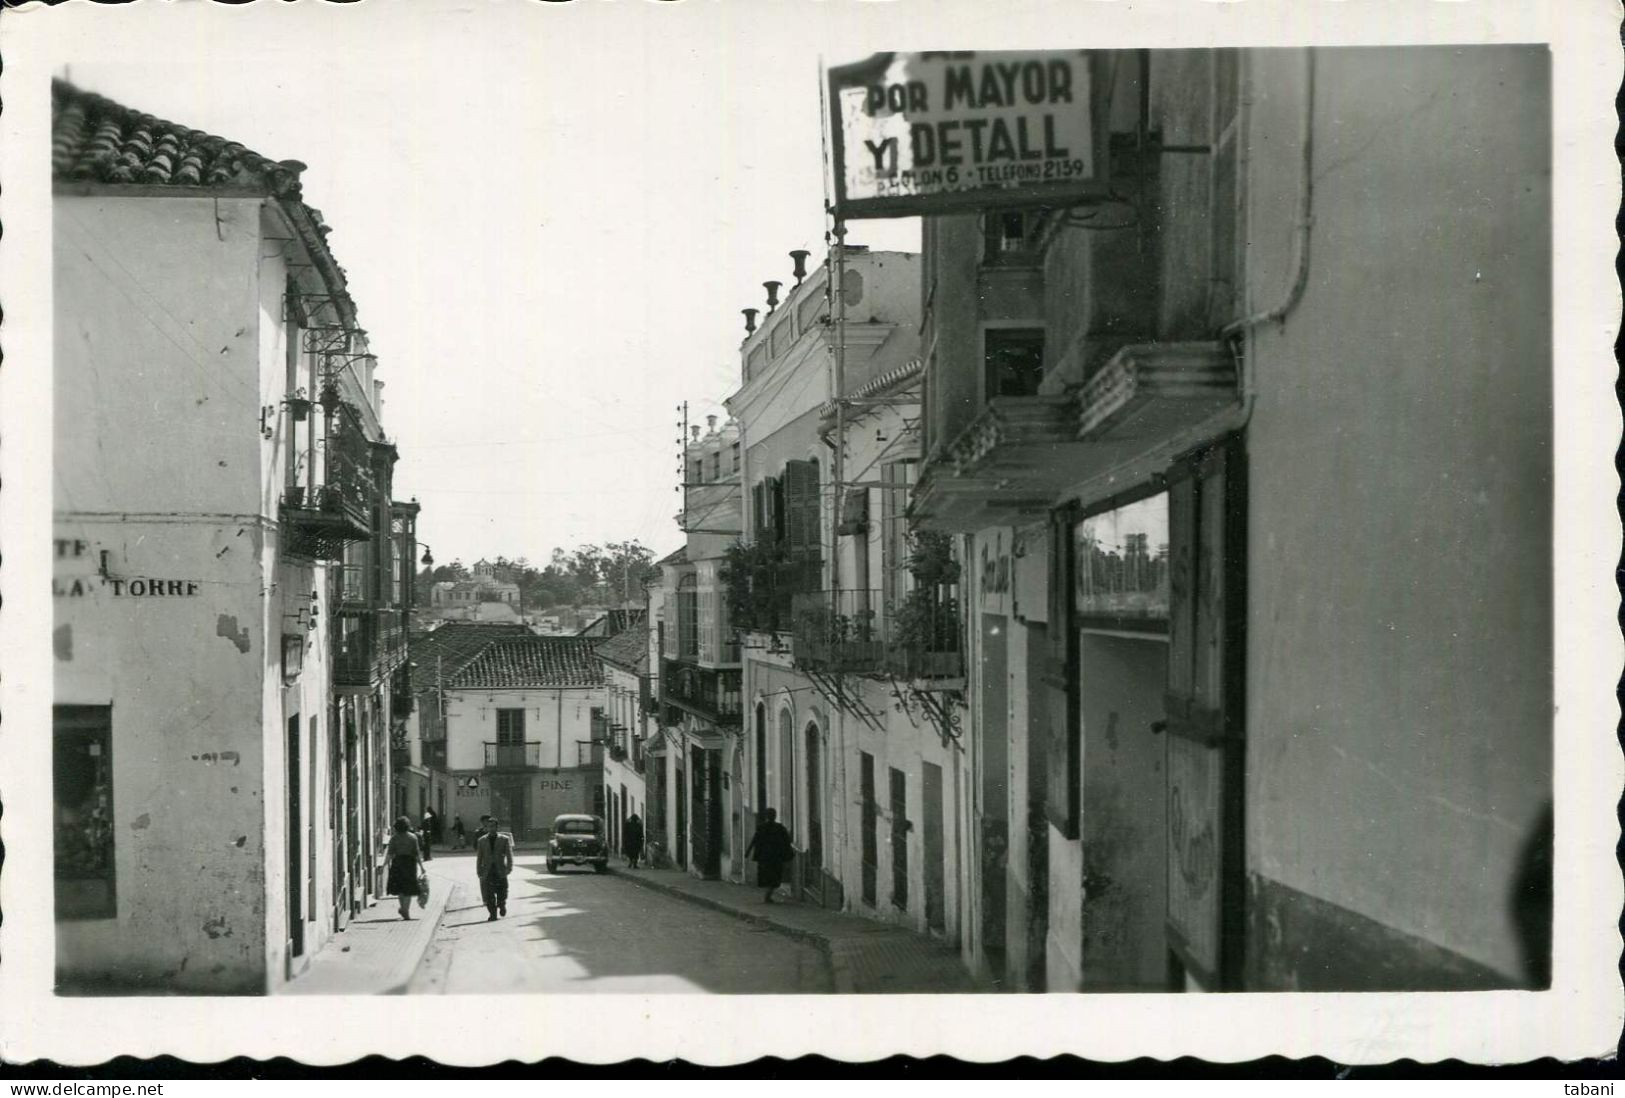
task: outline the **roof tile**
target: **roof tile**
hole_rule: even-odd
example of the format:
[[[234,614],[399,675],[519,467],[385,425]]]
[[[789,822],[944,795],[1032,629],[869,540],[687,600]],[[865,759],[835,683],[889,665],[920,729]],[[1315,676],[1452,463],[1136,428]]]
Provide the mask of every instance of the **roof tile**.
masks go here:
[[[591,638],[527,636],[499,639],[489,644],[450,681],[452,688],[490,689],[501,688],[594,686],[603,682],[602,669],[594,653],[595,642]]]

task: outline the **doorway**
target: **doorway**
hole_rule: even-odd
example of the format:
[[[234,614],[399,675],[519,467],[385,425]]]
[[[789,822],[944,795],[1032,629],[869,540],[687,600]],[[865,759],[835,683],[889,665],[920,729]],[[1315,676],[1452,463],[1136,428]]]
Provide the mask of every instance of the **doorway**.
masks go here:
[[[1080,980],[1084,991],[1164,991],[1168,982],[1166,917],[1167,899],[1167,736],[1162,734],[1168,649],[1165,639],[1096,634],[1084,629],[1079,636],[1079,688],[1083,757],[1089,761],[1082,774],[1083,928]]]
[[[979,818],[980,942],[984,962],[996,981],[1005,980],[1008,825],[1008,674],[1007,623],[1003,615],[983,614],[982,621],[979,740],[981,781]]]
[[[889,777],[890,841],[892,866],[891,903],[896,909],[907,912],[909,903],[909,874],[907,836],[911,826],[907,816],[906,791],[906,774],[902,771],[891,767]]]
[[[945,850],[942,805],[942,770],[938,765],[922,761],[923,868],[927,927],[942,934],[946,929],[945,878]]]
[[[672,851],[678,868],[686,868],[688,864],[687,805],[687,788],[685,782],[685,770],[679,753],[676,757],[677,764],[674,768],[675,796],[675,825]]]
[[[872,909],[877,904],[878,849],[878,820],[879,812],[876,798],[874,758],[870,753],[860,751],[861,843],[861,894],[863,902]]]
[[[806,869],[810,884],[820,879],[822,864],[821,773],[821,749],[818,725],[810,721],[805,729],[806,749],[806,792],[807,798]]]
[[[296,713],[287,720],[287,747],[286,762],[287,812],[285,821],[287,866],[286,871],[287,919],[290,958],[303,956],[305,947],[303,900],[305,885],[303,874],[304,859],[302,847],[303,835],[301,729],[300,715]]]
[[[528,809],[529,775],[493,773],[487,779],[491,792],[492,814],[505,824],[518,843],[529,839],[530,823]]]

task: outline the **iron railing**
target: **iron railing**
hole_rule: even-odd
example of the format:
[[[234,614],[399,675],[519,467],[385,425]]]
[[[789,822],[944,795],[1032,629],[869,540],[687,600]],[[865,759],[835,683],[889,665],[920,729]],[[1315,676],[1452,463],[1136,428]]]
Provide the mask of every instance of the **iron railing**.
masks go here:
[[[541,743],[537,741],[501,743],[485,742],[484,747],[485,768],[508,769],[540,769],[540,755]]]
[[[661,684],[662,700],[714,723],[738,723],[742,712],[741,673],[738,669],[711,669],[669,659],[663,662]]]
[[[863,589],[819,592],[800,595],[794,601],[791,635],[795,663],[810,671],[832,674],[889,675],[912,680],[952,679],[964,675],[963,630],[958,602],[951,587],[919,588],[888,602],[880,591]]]

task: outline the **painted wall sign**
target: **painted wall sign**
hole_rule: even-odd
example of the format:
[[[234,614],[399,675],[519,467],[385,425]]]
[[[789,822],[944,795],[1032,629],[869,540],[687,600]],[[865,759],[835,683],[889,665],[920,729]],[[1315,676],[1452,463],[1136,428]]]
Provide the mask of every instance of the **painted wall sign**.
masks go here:
[[[1104,68],[1089,51],[1021,51],[1013,52],[887,53],[828,72],[836,213],[847,218],[910,216],[1027,203],[1069,204],[1106,190]]]
[[[77,538],[54,538],[53,543],[58,570],[51,580],[53,597],[70,598],[84,597],[98,590],[110,591],[113,597],[160,598],[197,597],[201,581],[147,577],[114,577],[107,575],[109,552],[103,549],[92,559],[90,542]],[[86,572],[82,570],[93,559],[98,562],[94,571]]]

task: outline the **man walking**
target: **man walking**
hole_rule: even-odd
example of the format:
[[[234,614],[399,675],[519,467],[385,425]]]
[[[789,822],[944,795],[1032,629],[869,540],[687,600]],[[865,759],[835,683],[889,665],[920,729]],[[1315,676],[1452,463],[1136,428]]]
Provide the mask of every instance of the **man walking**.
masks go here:
[[[508,892],[508,878],[513,866],[512,839],[500,832],[498,818],[491,816],[485,819],[486,832],[476,841],[476,872],[479,879],[482,899],[489,912],[488,922],[505,915]]]
[[[623,833],[624,851],[627,858],[627,868],[637,868],[644,841],[644,830],[642,822],[638,814],[633,813],[627,820],[624,826]]]
[[[774,903],[773,895],[782,882],[783,868],[793,855],[792,841],[788,830],[776,821],[776,810],[770,807],[763,810],[761,821],[745,852],[747,858],[753,857],[758,865],[758,886],[765,889],[764,903]]]

